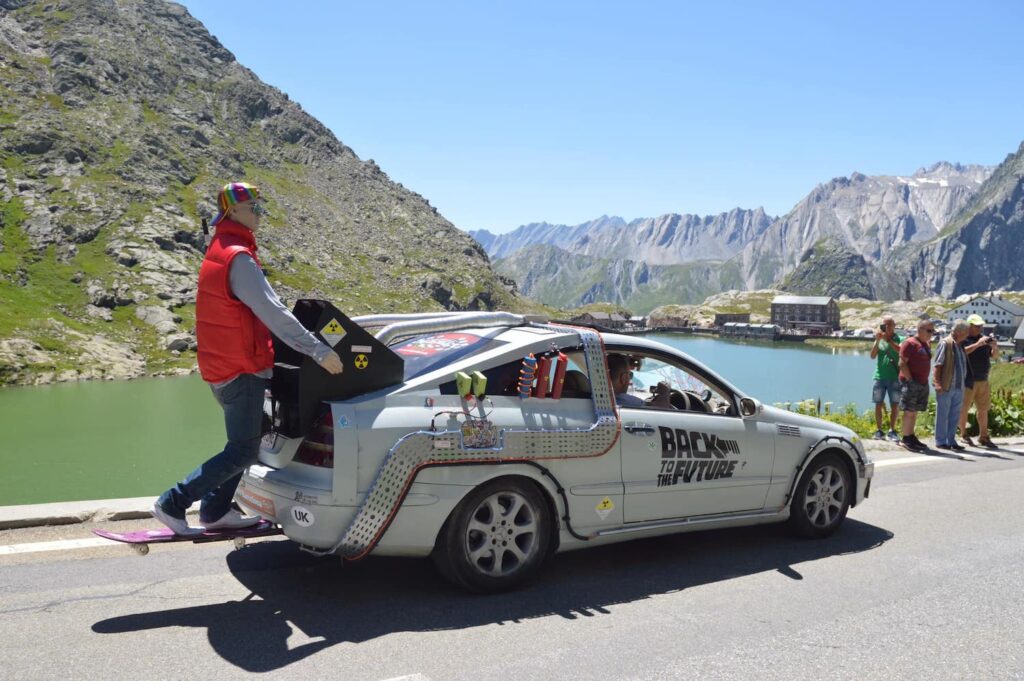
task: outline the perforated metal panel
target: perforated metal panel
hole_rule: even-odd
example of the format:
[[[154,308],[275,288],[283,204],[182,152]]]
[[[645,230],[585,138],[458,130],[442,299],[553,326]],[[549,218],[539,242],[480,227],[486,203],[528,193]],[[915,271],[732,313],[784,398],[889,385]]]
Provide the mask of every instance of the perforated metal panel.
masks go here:
[[[571,327],[579,336],[589,370],[596,421],[589,428],[573,429],[500,429],[495,448],[486,449],[465,447],[461,430],[411,433],[399,439],[387,454],[363,503],[337,545],[325,553],[337,553],[346,559],[355,560],[369,553],[383,534],[402,501],[418,469],[426,465],[473,462],[491,462],[592,457],[603,455],[614,445],[619,432],[619,423],[605,361],[602,341],[598,333],[590,329]],[[565,332],[566,327],[550,325],[541,327]]]

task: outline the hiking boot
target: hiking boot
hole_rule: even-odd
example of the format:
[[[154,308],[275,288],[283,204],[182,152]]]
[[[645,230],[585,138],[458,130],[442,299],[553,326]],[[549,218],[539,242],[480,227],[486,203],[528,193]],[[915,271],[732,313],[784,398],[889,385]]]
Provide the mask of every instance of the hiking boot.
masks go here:
[[[245,528],[253,526],[260,522],[261,516],[248,517],[243,515],[237,511],[232,509],[227,512],[223,517],[216,521],[204,523],[205,531],[214,531]]]
[[[874,432],[873,437],[874,440],[883,440],[885,436],[884,437],[883,431],[879,429]]]
[[[893,442],[897,442],[900,440],[900,436],[893,430],[889,430],[887,434],[887,439]]]
[[[154,518],[173,531],[176,535],[183,536],[196,536],[200,535],[204,532],[203,528],[190,526],[184,518],[178,518],[169,514],[160,507],[158,502],[154,502],[151,512]]]

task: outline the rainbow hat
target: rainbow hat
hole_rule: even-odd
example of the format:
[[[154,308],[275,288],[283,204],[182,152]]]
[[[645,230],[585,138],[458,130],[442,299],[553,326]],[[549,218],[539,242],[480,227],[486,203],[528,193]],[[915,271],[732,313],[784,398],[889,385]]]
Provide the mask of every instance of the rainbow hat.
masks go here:
[[[247,183],[241,182],[227,183],[221,190],[217,197],[219,212],[212,221],[211,225],[217,225],[224,217],[229,208],[238,203],[249,200],[254,201],[260,200],[260,193],[258,188]]]

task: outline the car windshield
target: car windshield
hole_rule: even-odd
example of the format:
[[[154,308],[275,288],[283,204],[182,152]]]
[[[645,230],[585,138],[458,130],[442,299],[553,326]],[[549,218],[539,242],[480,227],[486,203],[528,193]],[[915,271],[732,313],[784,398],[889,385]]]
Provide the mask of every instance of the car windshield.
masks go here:
[[[405,359],[404,380],[409,380],[473,354],[505,344],[491,337],[497,330],[488,335],[462,332],[445,332],[415,337],[400,342],[390,348]]]

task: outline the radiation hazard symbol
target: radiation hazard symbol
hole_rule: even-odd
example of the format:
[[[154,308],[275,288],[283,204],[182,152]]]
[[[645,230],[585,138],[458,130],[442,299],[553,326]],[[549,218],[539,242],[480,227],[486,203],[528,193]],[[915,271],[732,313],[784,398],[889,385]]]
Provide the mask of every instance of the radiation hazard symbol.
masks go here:
[[[320,331],[320,335],[333,347],[337,345],[345,336],[346,332],[338,320],[332,318]]]
[[[367,356],[364,354],[359,354],[355,356],[353,363],[355,367],[361,370],[367,368],[369,362]]]
[[[605,497],[595,508],[595,512],[602,521],[615,509],[615,505],[609,497]]]

